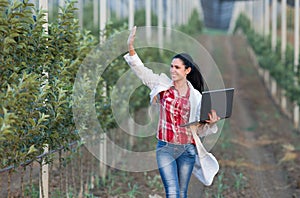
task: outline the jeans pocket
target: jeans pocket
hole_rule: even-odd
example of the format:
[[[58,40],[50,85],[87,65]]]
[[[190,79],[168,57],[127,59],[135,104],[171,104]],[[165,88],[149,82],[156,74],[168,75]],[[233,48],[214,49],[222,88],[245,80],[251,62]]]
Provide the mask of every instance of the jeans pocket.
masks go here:
[[[159,149],[164,147],[168,144],[166,142],[159,140],[158,139],[157,145],[157,149]]]
[[[194,144],[187,144],[189,145],[185,145],[185,150],[188,155],[194,156],[198,153],[197,152],[196,148]]]

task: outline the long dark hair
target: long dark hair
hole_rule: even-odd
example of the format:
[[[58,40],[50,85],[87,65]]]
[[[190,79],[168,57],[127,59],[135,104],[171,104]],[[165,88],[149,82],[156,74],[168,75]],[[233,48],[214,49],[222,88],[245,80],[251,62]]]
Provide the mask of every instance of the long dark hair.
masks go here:
[[[186,53],[181,53],[174,56],[173,59],[178,58],[182,60],[184,65],[186,69],[190,67],[191,67],[191,71],[188,75],[187,73],[187,79],[193,86],[196,90],[197,89],[201,94],[204,89],[204,82],[203,77],[198,66],[193,60],[191,56]]]

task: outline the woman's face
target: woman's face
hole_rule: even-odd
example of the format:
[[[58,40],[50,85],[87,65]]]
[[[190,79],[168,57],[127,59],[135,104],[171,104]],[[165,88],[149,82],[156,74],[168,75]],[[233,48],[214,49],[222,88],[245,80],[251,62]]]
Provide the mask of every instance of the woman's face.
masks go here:
[[[182,60],[178,58],[174,58],[171,63],[170,70],[170,75],[172,80],[175,81],[180,81],[184,79],[185,80],[187,75],[190,71],[191,69],[190,67],[186,69],[184,64]]]

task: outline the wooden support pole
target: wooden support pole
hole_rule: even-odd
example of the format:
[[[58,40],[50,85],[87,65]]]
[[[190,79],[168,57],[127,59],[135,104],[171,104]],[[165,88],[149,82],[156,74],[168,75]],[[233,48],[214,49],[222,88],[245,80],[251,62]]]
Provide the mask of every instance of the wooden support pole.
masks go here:
[[[294,6],[295,12],[294,29],[294,60],[294,72],[296,73],[298,72],[299,60],[299,0],[295,0],[295,8]]]
[[[173,0],[172,3],[172,25],[177,25],[178,24],[178,20],[177,9],[178,8],[177,4],[178,6],[177,1],[179,0]]]
[[[285,56],[286,52],[287,39],[286,32],[287,25],[286,21],[287,17],[286,18],[287,1],[288,0],[281,0],[281,43],[282,41],[281,46],[281,59],[283,63],[285,63],[286,55]]]
[[[269,0],[264,0],[264,35],[265,37],[269,36],[270,28],[270,14],[269,7],[270,9],[269,4]]]
[[[166,36],[168,40],[171,36],[171,19],[172,11],[171,0],[167,0],[166,16],[166,27],[167,25]]]
[[[274,52],[276,51],[277,39],[277,0],[272,0],[272,42],[271,44],[272,48],[273,53]]]
[[[40,177],[39,186],[40,197],[43,198],[48,198],[49,196],[49,166],[45,160],[43,159],[42,163],[41,164],[41,169],[40,173],[41,173]],[[48,0],[39,0],[39,8],[42,10],[48,10]],[[48,34],[48,13],[46,12],[44,17],[47,22],[43,24],[43,29],[44,27],[45,34]],[[48,153],[49,151],[49,146],[47,143],[44,148],[44,153]]]
[[[287,41],[286,34],[286,8],[287,0],[281,0],[281,59],[282,63],[284,66],[285,68],[286,50],[286,39]],[[286,91],[284,87],[281,92],[281,107],[284,112],[288,111],[287,110],[287,104]]]
[[[100,160],[99,169],[100,175],[103,180],[106,178],[107,172],[107,167],[105,163],[107,160],[107,139],[106,132],[105,134],[104,132],[100,134],[100,140],[99,146]],[[106,82],[103,82],[103,92],[102,96],[105,98],[107,98],[108,94],[107,93],[107,86]]]
[[[100,136],[100,149],[99,147],[100,151],[100,167],[99,165],[100,172],[99,170],[100,174],[100,177],[104,180],[106,178],[107,172],[107,168],[105,163],[103,163],[107,161],[107,142],[106,144],[107,140],[106,133],[102,133]]]
[[[116,8],[115,6],[116,10],[115,8],[116,15],[116,18],[119,19],[121,19],[121,0],[115,0],[115,4]]]
[[[40,171],[41,169],[40,174],[39,188],[40,196],[42,198],[48,198],[49,196],[49,166],[47,162],[46,162],[43,157],[42,163],[39,165],[41,166]],[[44,153],[48,153],[49,151],[49,147],[47,144],[44,148]]]
[[[93,21],[94,27],[98,27],[99,21],[99,0],[93,0]]]
[[[83,21],[84,7],[83,0],[79,0],[78,3],[78,11],[79,25],[82,30],[83,28]]]
[[[100,22],[99,26],[100,30],[99,39],[100,43],[103,43],[106,38],[105,37],[104,33],[107,20],[107,0],[101,0],[100,3]]]
[[[158,0],[158,43],[160,51],[162,50],[163,46],[163,0]]]
[[[260,35],[263,35],[264,33],[264,2],[262,1],[258,1],[259,17],[259,22],[260,26],[259,27],[259,31]]]
[[[145,8],[146,12],[145,15],[146,13],[146,34],[147,42],[150,42],[151,40],[152,35],[151,28],[151,22],[152,24],[151,17],[151,0],[146,0]]]
[[[134,4],[134,0],[129,0],[129,10],[128,25],[128,29],[131,30],[134,25],[134,11],[135,13]]]
[[[295,86],[299,86],[298,79],[298,75],[299,57],[299,0],[295,0],[295,4],[294,9],[295,9],[294,32],[294,54],[294,68],[295,76],[294,83],[295,81]],[[294,104],[293,118],[294,124],[294,126],[297,130],[299,127],[299,106],[297,101],[295,101]]]
[[[39,0],[39,9],[47,11],[48,9],[48,0]],[[44,29],[46,34],[48,33],[48,18],[49,18],[48,16],[48,12],[46,12],[45,15],[45,21],[46,19],[47,23],[44,23],[43,26]]]

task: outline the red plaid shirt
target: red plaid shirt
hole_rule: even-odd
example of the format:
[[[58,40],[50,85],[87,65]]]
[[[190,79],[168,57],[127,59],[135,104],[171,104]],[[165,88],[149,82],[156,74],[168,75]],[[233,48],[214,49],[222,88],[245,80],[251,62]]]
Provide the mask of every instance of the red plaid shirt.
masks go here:
[[[190,104],[189,100],[190,92],[189,88],[185,96],[180,96],[177,90],[176,90],[174,86],[167,90],[160,93],[160,116],[158,130],[157,138],[163,141],[176,144],[181,144],[194,143],[194,141],[191,132],[185,127],[180,127],[180,125],[188,123],[189,119],[190,109]]]

